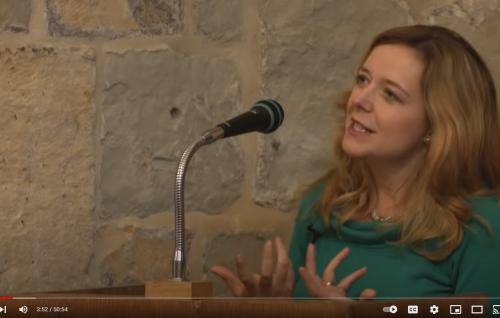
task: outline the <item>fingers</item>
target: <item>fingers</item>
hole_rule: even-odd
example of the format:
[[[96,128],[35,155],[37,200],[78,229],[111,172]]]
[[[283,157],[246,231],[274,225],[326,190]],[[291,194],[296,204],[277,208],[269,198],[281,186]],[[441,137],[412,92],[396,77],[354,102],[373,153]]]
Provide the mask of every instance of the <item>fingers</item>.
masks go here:
[[[320,296],[324,284],[321,280],[316,273],[315,252],[315,246],[310,242],[307,248],[306,255],[305,267],[299,267],[299,272],[311,296]]]
[[[287,251],[280,237],[277,237],[274,241],[276,250],[276,254],[277,258],[275,271],[273,277],[273,296],[283,296],[288,297],[292,295],[294,283],[294,275],[290,260],[289,260]]]
[[[256,273],[253,273],[251,279],[252,289],[249,293],[250,296],[253,297],[262,295],[260,291],[260,283],[261,275]]]
[[[315,275],[311,274],[309,270],[303,267],[299,267],[299,272],[305,285],[311,296],[316,297],[321,295],[321,290],[320,283],[318,283],[318,280],[313,277],[318,275]]]
[[[293,270],[288,255],[287,251],[281,239],[278,237],[273,241],[277,252],[274,256],[273,246],[273,242],[269,240],[264,244],[262,251],[261,267],[260,274],[250,274],[247,269],[246,263],[241,255],[235,256],[236,274],[227,268],[220,266],[216,266],[212,267],[211,271],[223,279],[228,287],[235,296],[291,296],[295,282]]]
[[[285,248],[280,238],[278,237],[274,240],[275,244],[277,257],[276,267],[275,272],[273,278],[275,285],[281,286],[285,285],[289,270],[291,268],[289,259]]]
[[[376,295],[376,291],[374,289],[368,288],[362,291],[360,295],[360,300],[374,300]]]
[[[309,243],[307,249],[306,255],[306,259],[305,266],[311,275],[312,276],[316,276],[316,272],[315,253],[315,248],[313,244],[311,243]]]
[[[235,262],[237,273],[238,276],[240,280],[245,286],[247,288],[248,294],[252,295],[256,287],[255,282],[254,284],[255,280],[248,274],[246,267],[246,263],[245,263],[243,258],[240,254],[235,257]]]
[[[242,282],[248,280],[249,278],[246,269],[246,265],[242,256],[238,254],[235,258],[236,271],[237,271],[238,276]]]
[[[261,271],[261,275],[259,285],[260,292],[264,295],[269,295],[271,291],[272,285],[272,276],[274,263],[273,258],[273,252],[272,243],[269,239],[264,245],[262,252]]]
[[[354,282],[364,275],[367,271],[367,267],[366,266],[359,269],[342,279],[338,285],[337,284],[338,287],[343,289],[343,290],[347,291]]]
[[[337,297],[344,298],[351,285],[361,277],[367,273],[367,267],[360,268],[342,279],[338,284],[326,285],[326,282],[330,282],[334,283],[335,277],[335,272],[338,266],[346,259],[350,252],[350,249],[346,247],[342,250],[328,263],[323,272],[323,277],[321,278],[316,274],[315,248],[313,244],[309,244],[306,253],[305,267],[300,267],[299,272],[311,296],[320,297]],[[376,292],[372,289],[367,289],[363,291],[361,298],[365,299],[374,299]]]
[[[306,258],[306,267],[299,267],[299,271],[300,275],[311,295],[312,296],[318,296],[322,295],[321,291],[324,286],[324,284],[316,273],[316,262],[314,253],[314,246],[311,242],[307,247]]]
[[[245,286],[233,272],[227,268],[222,266],[215,266],[211,268],[211,272],[212,272],[218,276],[223,279],[233,295],[239,297],[247,296],[246,290]]]
[[[347,247],[343,249],[334,257],[332,259],[328,264],[325,269],[323,273],[323,280],[324,282],[328,282],[335,283],[335,271],[340,264],[346,259],[350,252],[350,249]]]
[[[261,269],[261,274],[264,276],[271,276],[273,271],[273,255],[272,242],[269,240],[264,244],[262,252]]]
[[[316,272],[315,251],[315,246],[311,243],[309,243],[306,253],[306,264],[305,268],[299,268],[299,272],[301,275],[307,288],[312,296],[316,296],[323,297],[325,293],[324,294],[324,289],[326,286],[322,279],[318,276]]]

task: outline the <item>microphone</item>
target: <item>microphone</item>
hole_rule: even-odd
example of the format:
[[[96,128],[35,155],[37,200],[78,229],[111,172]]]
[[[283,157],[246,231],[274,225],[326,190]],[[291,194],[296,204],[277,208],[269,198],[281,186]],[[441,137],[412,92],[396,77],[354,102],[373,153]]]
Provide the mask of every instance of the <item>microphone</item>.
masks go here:
[[[203,137],[209,144],[219,139],[230,137],[250,132],[256,131],[264,133],[270,133],[274,131],[282,124],[284,117],[284,112],[282,106],[277,101],[270,99],[257,101],[249,111],[235,117],[218,125],[214,128],[204,133]]]
[[[202,146],[210,144],[219,139],[254,131],[266,133],[270,133],[274,131],[282,124],[284,117],[283,109],[279,103],[272,99],[258,101],[248,112],[242,114],[227,121],[204,133],[201,139],[190,145],[183,153],[178,165],[175,181],[174,197],[175,203],[175,245],[172,263],[172,279],[176,281],[185,281],[185,265],[186,261],[185,252],[185,221],[184,198],[184,189],[187,166],[195,152]]]

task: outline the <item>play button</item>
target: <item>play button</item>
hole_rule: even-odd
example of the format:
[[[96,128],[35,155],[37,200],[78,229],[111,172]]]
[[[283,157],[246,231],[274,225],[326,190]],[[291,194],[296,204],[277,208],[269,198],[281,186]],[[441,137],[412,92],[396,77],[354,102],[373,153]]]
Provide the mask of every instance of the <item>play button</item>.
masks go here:
[[[6,314],[5,313],[7,312],[6,307],[7,306],[2,306],[4,307],[0,307],[0,313]]]

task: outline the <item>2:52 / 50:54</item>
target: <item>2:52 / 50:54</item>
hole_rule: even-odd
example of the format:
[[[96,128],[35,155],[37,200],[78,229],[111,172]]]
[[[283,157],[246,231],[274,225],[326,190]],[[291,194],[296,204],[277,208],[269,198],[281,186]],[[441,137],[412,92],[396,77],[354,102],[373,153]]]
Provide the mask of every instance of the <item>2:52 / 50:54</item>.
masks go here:
[[[68,307],[66,306],[60,306],[62,307],[54,306],[49,307],[47,306],[37,306],[36,308],[36,312],[68,312]]]

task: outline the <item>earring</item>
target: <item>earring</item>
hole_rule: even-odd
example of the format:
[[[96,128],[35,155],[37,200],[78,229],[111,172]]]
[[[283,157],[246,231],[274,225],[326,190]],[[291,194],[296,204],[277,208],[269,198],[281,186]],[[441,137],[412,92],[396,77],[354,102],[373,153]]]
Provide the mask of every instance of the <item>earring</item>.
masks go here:
[[[431,136],[430,135],[426,135],[428,136],[425,136],[423,140],[424,144],[429,144],[431,140]]]

